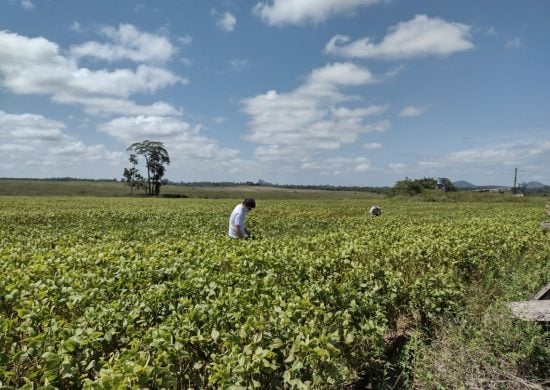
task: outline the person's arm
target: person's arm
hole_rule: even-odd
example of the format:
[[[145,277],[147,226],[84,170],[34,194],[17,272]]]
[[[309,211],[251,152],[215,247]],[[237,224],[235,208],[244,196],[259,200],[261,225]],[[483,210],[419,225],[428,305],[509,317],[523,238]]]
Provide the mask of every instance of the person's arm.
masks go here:
[[[238,238],[244,238],[243,230],[240,225],[236,224],[238,225],[233,225],[235,226],[236,234]]]
[[[245,217],[246,215],[244,211],[237,216],[236,220],[236,224],[235,226],[237,230],[237,234],[239,238],[245,238],[248,236],[247,231],[245,225]]]

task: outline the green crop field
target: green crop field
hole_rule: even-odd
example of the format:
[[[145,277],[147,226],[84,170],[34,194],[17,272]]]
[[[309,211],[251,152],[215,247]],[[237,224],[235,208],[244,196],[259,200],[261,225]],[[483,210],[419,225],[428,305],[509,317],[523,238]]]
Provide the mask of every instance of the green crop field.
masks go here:
[[[263,199],[302,199],[309,200],[332,199],[371,199],[381,196],[364,191],[333,191],[313,189],[291,189],[276,187],[270,187],[251,185],[209,186],[176,185],[171,184],[162,186],[161,197],[180,197],[225,199],[242,198],[249,196],[259,197]],[[0,196],[77,196],[110,197],[130,196],[130,188],[124,183],[113,181],[93,181],[71,180],[64,181],[54,180],[19,179],[0,179]],[[145,196],[145,191],[133,189],[133,196]]]
[[[523,376],[523,382],[542,383],[548,364],[548,339],[543,327],[514,320],[501,308],[504,301],[527,299],[549,280],[550,236],[539,230],[545,203],[541,200],[498,202],[424,202],[395,199],[290,200],[257,198],[257,207],[246,220],[254,235],[252,240],[232,240],[226,237],[228,215],[239,199],[172,199],[93,197],[4,197],[0,197],[0,386],[4,388],[287,388],[339,388],[356,386],[440,388],[471,385],[467,378],[450,378],[431,369],[430,349],[460,336],[444,335],[443,322],[454,329],[463,329],[470,320],[468,341],[486,339],[479,324],[487,311],[499,312],[508,328],[493,324],[490,347],[480,343],[462,351],[466,357],[479,347],[496,361],[484,360],[477,374],[490,375],[488,367],[495,367],[513,377]],[[370,217],[367,210],[376,201],[384,210],[380,217]],[[503,335],[521,335],[509,346]],[[441,352],[438,370],[446,365]]]

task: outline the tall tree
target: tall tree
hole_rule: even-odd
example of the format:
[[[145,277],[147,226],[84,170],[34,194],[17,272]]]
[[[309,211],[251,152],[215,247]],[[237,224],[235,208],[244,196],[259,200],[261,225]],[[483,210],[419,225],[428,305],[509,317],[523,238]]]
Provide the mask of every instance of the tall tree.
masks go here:
[[[135,151],[137,155],[144,155],[147,171],[147,191],[149,195],[159,195],[162,182],[162,178],[164,175],[166,170],[165,166],[171,162],[167,151],[162,142],[147,140],[143,141],[134,143],[127,148],[128,151]]]

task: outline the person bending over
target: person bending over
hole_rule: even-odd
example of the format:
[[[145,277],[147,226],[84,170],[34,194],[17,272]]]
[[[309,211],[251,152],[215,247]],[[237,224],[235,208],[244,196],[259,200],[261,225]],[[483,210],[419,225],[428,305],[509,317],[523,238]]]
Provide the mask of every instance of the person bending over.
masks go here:
[[[233,210],[230,216],[229,221],[229,232],[228,230],[229,237],[242,239],[246,238],[250,236],[250,232],[246,229],[246,216],[249,211],[256,207],[255,200],[251,198],[245,198],[242,203],[237,205]]]

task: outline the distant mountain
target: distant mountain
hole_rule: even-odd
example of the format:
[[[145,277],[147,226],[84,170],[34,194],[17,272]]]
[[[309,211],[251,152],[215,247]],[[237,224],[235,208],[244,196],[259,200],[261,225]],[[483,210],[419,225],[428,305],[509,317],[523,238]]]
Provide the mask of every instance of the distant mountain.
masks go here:
[[[509,188],[505,186],[491,185],[475,185],[469,182],[462,180],[453,182],[453,185],[459,190],[470,190],[477,189],[475,190],[485,189],[487,190]],[[536,181],[532,181],[524,184],[517,185],[525,190],[524,191],[530,192],[534,192],[547,191],[550,187],[542,183]]]
[[[532,182],[529,182],[524,186],[528,189],[540,189],[546,187],[548,187],[547,186],[539,182],[535,181],[530,181]]]
[[[453,182],[453,185],[458,189],[470,189],[479,187],[475,185],[463,180],[461,180]]]

